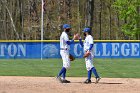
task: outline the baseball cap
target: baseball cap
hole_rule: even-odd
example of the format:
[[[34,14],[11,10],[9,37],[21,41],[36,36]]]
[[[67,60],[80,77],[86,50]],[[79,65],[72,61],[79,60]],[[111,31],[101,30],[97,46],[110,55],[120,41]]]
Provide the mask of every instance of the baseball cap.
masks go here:
[[[83,32],[90,32],[92,30],[89,28],[85,28],[84,27]]]
[[[63,27],[63,29],[66,29],[71,28],[69,24],[64,24]]]

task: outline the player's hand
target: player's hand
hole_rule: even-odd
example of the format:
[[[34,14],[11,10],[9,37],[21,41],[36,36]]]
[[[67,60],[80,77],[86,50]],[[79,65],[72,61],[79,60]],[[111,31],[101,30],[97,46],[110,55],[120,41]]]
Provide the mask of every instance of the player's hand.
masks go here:
[[[74,34],[74,35],[73,39],[76,40],[80,39],[80,35],[78,33]]]
[[[79,39],[78,37],[79,41],[81,39],[82,40],[81,36],[79,34]]]
[[[81,38],[80,34],[77,33],[78,40],[81,39]]]
[[[74,34],[73,39],[74,41],[76,38],[76,34]]]

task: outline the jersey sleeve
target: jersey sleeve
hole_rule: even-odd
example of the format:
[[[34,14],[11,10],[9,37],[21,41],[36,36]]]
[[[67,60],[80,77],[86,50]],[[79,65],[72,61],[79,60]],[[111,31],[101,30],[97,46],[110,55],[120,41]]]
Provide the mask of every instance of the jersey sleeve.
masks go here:
[[[88,40],[89,42],[89,46],[90,44],[89,50],[92,50],[93,46],[93,37],[91,36],[87,39],[90,39]]]
[[[93,44],[93,37],[91,36],[88,38],[89,44]]]

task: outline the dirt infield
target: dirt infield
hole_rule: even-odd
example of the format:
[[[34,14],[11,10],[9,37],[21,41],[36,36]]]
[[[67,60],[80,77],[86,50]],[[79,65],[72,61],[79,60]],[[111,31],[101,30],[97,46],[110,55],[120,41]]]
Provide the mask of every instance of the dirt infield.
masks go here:
[[[132,79],[124,78],[126,79],[118,78],[102,78],[98,84],[96,84],[94,83],[95,79],[93,77],[92,80],[92,84],[84,84],[82,83],[86,78],[79,77],[81,78],[75,77],[68,77],[67,79],[71,81],[71,83],[67,84],[62,84],[58,82],[55,78],[51,77],[18,77],[0,76],[0,93],[140,93],[140,79]]]

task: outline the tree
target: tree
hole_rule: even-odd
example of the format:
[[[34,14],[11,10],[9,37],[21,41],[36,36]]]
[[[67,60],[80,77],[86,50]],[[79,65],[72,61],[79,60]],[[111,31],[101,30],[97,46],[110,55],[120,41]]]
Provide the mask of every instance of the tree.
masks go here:
[[[20,39],[19,35],[16,29],[15,25],[12,14],[9,8],[8,9],[7,1],[5,0],[6,1],[1,1],[1,2],[4,6],[8,13],[11,23],[11,24],[16,35],[16,39]]]
[[[94,0],[87,0],[86,5],[86,11],[87,9],[86,14],[86,26],[92,27],[93,25],[93,14],[94,4]]]
[[[123,31],[125,35],[129,36],[131,38],[136,39],[140,39],[140,15],[139,10],[140,12],[139,7],[140,9],[140,4],[139,0],[116,0],[114,4],[114,6],[119,14],[120,19],[124,21],[124,24],[122,26],[122,31]]]

